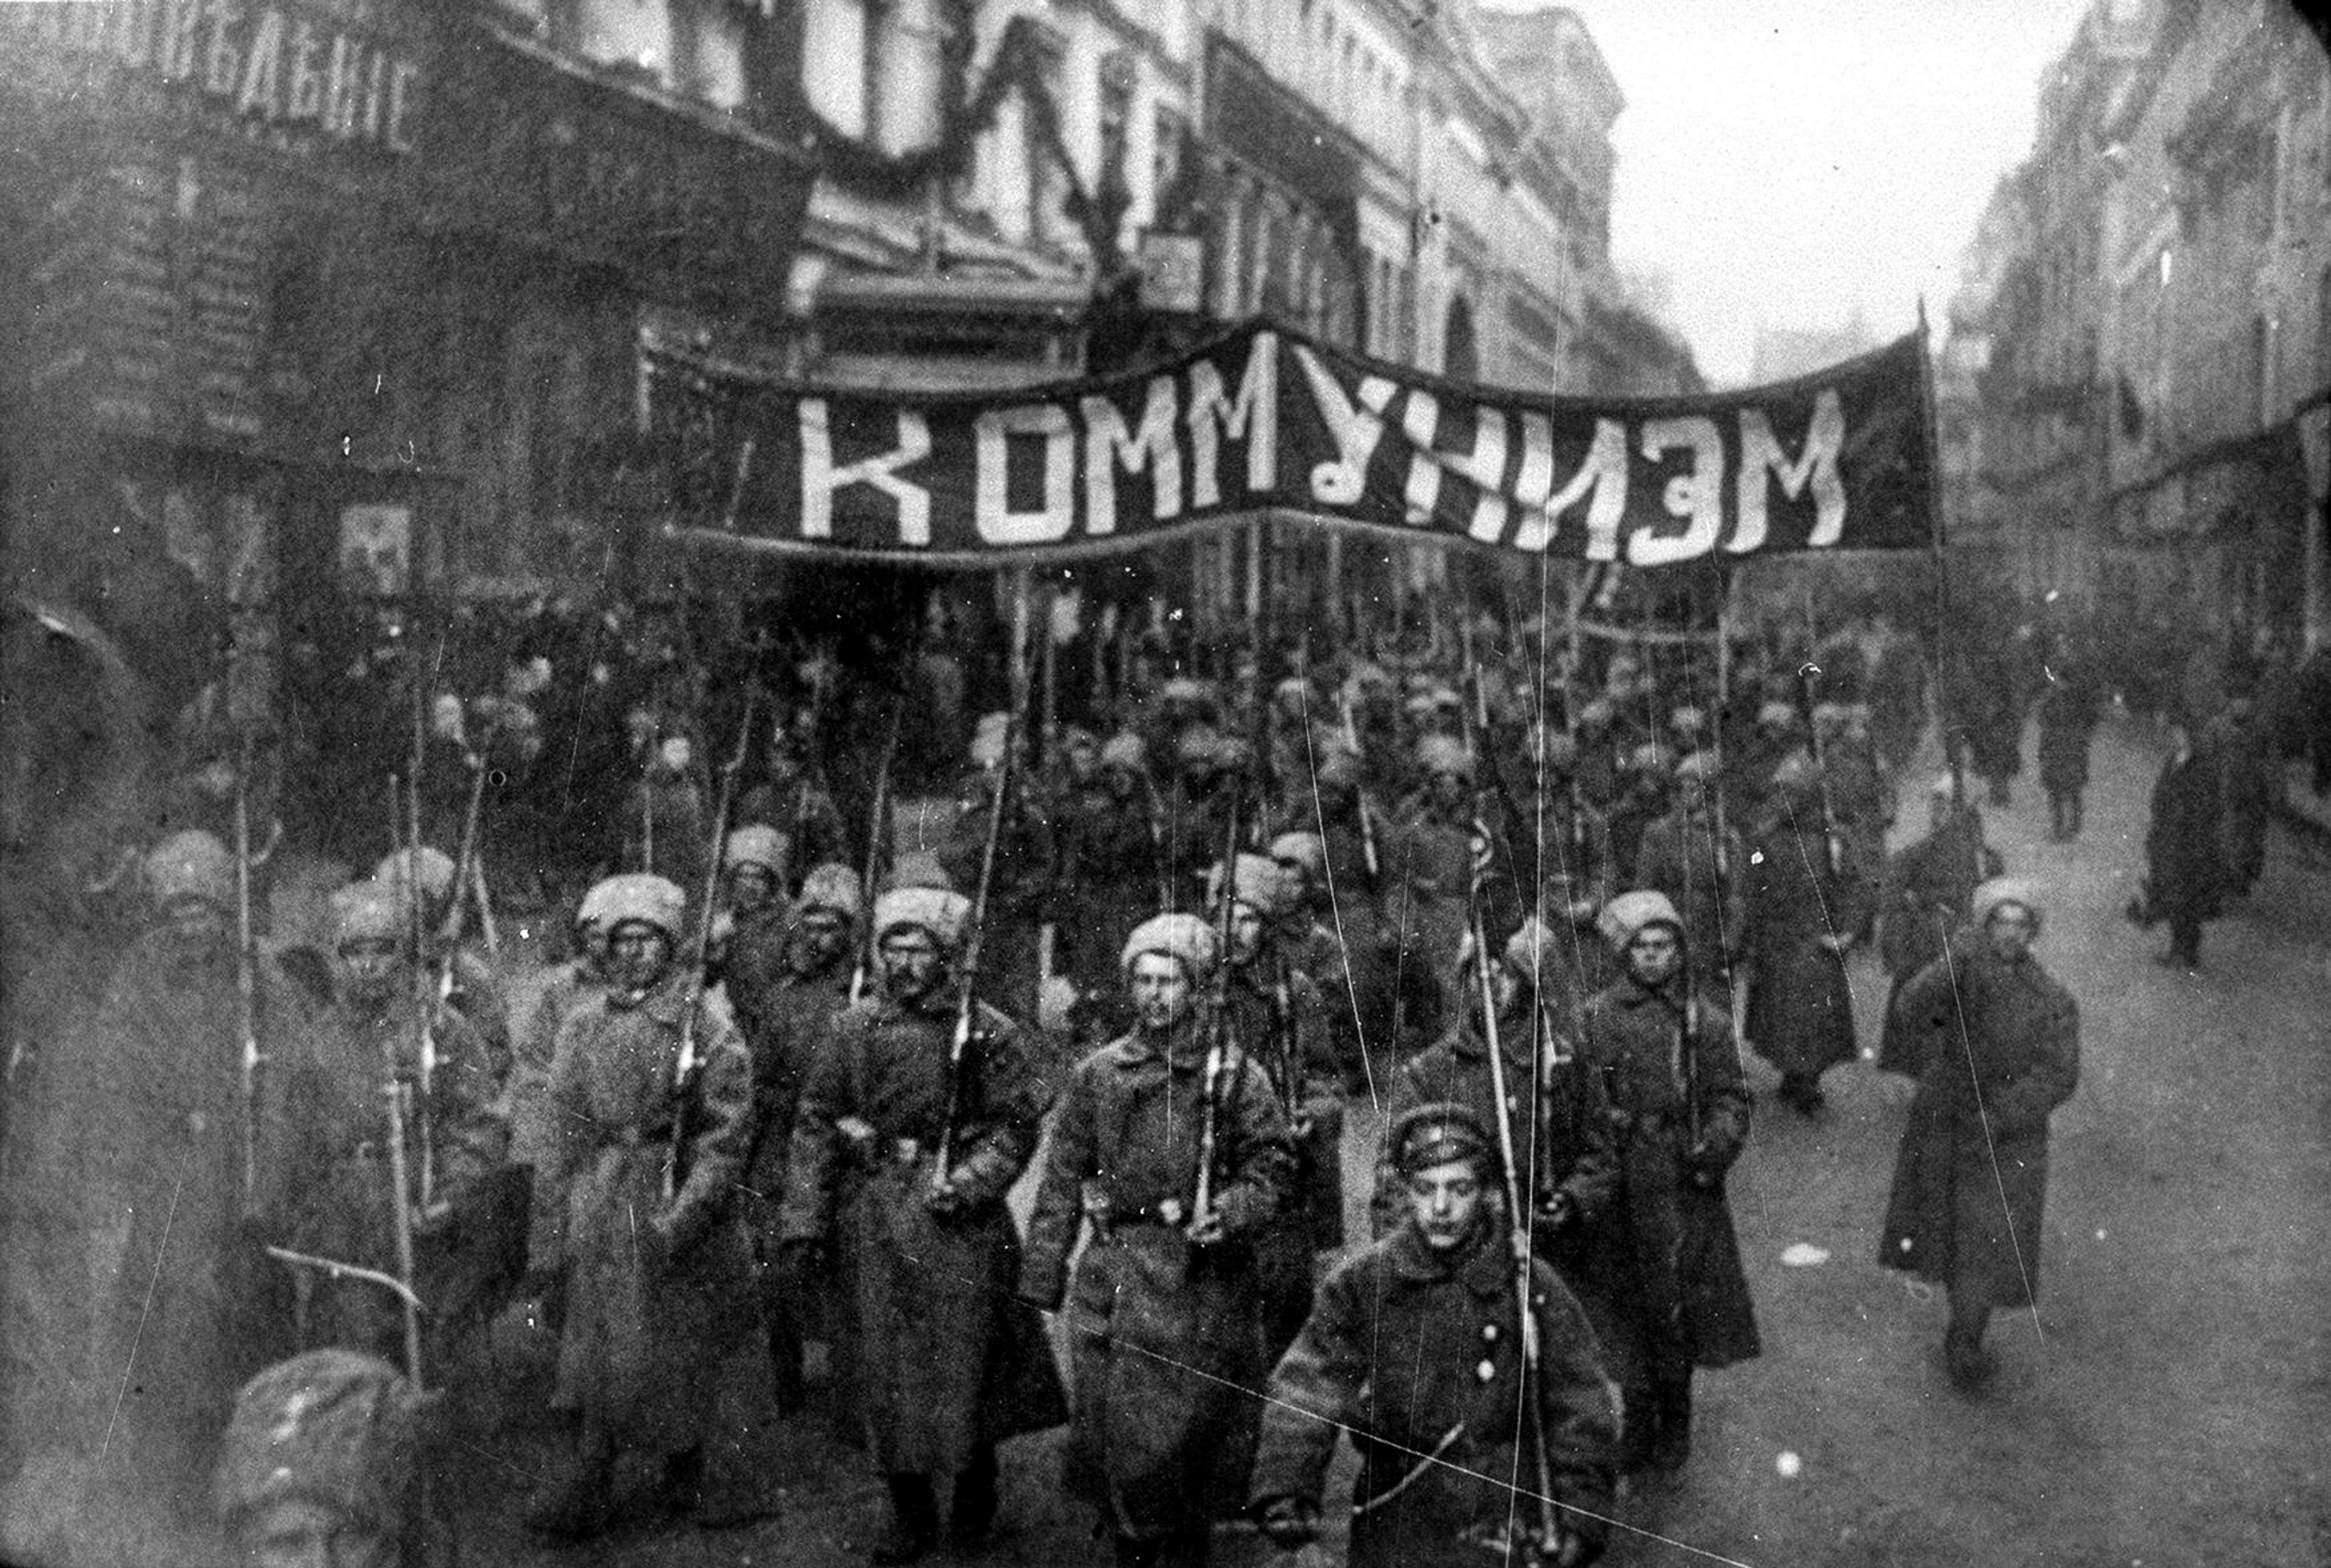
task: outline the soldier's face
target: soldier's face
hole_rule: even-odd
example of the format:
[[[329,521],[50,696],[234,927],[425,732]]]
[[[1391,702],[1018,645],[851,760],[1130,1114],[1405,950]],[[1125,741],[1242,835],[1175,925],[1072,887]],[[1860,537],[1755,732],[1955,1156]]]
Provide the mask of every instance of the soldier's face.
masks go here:
[[[830,960],[841,955],[847,946],[848,933],[845,919],[835,911],[819,908],[808,911],[803,916],[799,928],[802,939],[813,957],[822,960]]]
[[[733,867],[728,873],[730,908],[739,913],[752,913],[768,907],[775,898],[776,888],[775,878],[769,869],[757,863],[745,863]]]
[[[1234,965],[1243,965],[1253,962],[1259,953],[1264,934],[1264,924],[1261,915],[1253,906],[1242,902],[1232,904],[1230,922],[1231,960]]]
[[[1303,860],[1288,858],[1276,860],[1289,893],[1299,903],[1308,904],[1313,892],[1308,868]]]
[[[1635,979],[1647,985],[1662,984],[1678,972],[1681,955],[1680,942],[1673,929],[1662,924],[1645,927],[1630,940],[1626,953],[1629,970]]]
[[[1100,769],[1100,775],[1108,793],[1114,798],[1121,801],[1129,799],[1135,794],[1137,782],[1135,774],[1128,769],[1110,765]]]
[[[652,987],[662,978],[671,960],[671,942],[661,930],[642,921],[627,921],[617,927],[608,942],[609,965],[613,980],[619,989],[641,993]]]
[[[1137,955],[1128,983],[1140,1027],[1150,1032],[1165,1032],[1181,1022],[1190,1014],[1194,991],[1194,984],[1179,961],[1164,954],[1152,953]]]
[[[2036,921],[2027,908],[2011,903],[2003,903],[1989,916],[1984,927],[1986,937],[1994,956],[2006,963],[2019,962],[2027,955],[2036,931]]]
[[[389,1536],[318,1502],[296,1497],[269,1505],[237,1534],[243,1562],[255,1568],[389,1568],[398,1560],[395,1543]]]
[[[401,974],[399,945],[391,938],[357,938],[340,943],[338,953],[347,987],[353,999],[367,1004],[378,1004],[393,993]]]
[[[1452,809],[1463,803],[1466,788],[1465,780],[1459,774],[1440,772],[1432,776],[1431,786],[1432,797],[1443,808]]]
[[[928,934],[915,927],[903,927],[882,937],[880,947],[886,993],[899,1001],[917,1001],[932,994],[944,975],[944,959],[937,943]]]
[[[173,900],[164,913],[164,920],[172,936],[172,941],[181,951],[191,952],[210,948],[224,939],[226,929],[226,912],[205,898],[181,898]]]
[[[1066,759],[1070,776],[1080,784],[1093,778],[1099,761],[1099,747],[1093,744],[1080,741],[1070,744],[1066,749]]]
[[[1406,1185],[1413,1220],[1429,1248],[1444,1252],[1460,1246],[1471,1237],[1482,1215],[1485,1190],[1474,1163],[1459,1159],[1423,1168],[1407,1175]]]

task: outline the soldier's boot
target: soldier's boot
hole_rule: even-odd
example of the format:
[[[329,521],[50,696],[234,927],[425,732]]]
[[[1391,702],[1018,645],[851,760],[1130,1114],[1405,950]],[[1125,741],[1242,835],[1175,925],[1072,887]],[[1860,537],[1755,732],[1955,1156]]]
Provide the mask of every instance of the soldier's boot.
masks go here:
[[[956,1476],[950,1505],[948,1528],[950,1549],[962,1553],[976,1552],[987,1544],[993,1530],[999,1505],[997,1458],[993,1445],[981,1445],[975,1449],[970,1465]]]
[[[1992,1354],[1982,1346],[1979,1330],[1972,1332],[1958,1325],[1954,1325],[1946,1333],[1945,1340],[1946,1366],[1952,1384],[1960,1392],[1970,1395],[1979,1392],[1990,1381],[1995,1366]]]
[[[1655,1426],[1650,1458],[1651,1468],[1671,1474],[1682,1468],[1689,1454],[1692,1403],[1690,1375],[1688,1370],[1679,1380],[1661,1379],[1652,1390]]]
[[[930,1477],[918,1474],[891,1474],[885,1477],[890,1506],[890,1518],[883,1533],[870,1551],[870,1560],[877,1564],[896,1565],[915,1563],[930,1554],[938,1544],[938,1510]]]
[[[575,1420],[569,1426],[562,1457],[528,1500],[523,1521],[533,1531],[560,1541],[576,1541],[598,1534],[607,1523],[613,1489],[613,1447]]]

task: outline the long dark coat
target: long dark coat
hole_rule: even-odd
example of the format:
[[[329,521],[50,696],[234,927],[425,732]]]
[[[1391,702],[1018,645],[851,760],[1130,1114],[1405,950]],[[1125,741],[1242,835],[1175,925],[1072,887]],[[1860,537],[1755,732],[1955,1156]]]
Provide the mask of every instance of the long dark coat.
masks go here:
[[[969,1468],[976,1449],[1065,1421],[1068,1405],[1041,1321],[1013,1296],[1019,1282],[1021,1240],[1004,1198],[1034,1152],[1048,1098],[1018,1028],[1002,1013],[982,1007],[966,1060],[950,1172],[964,1201],[959,1212],[942,1217],[928,1203],[947,1121],[954,1002],[944,994],[922,1007],[871,997],[842,1014],[811,1067],[793,1126],[779,1232],[786,1240],[836,1239],[851,1256],[858,1329],[868,1350],[857,1370],[865,1442],[878,1471],[950,1475]],[[871,1132],[852,1139],[841,1125],[852,1119]]]
[[[1940,955],[1946,939],[1965,919],[1974,889],[1993,871],[1997,857],[1983,844],[1983,822],[1971,803],[1941,828],[1897,852],[1890,860],[1879,903],[1879,953],[1891,979],[1878,1065],[1883,1070],[1916,1078],[1923,1068],[1924,1034],[1915,1027],[1906,1027],[1897,1004],[1902,990],[1914,976]]]
[[[2222,914],[2228,871],[2223,845],[2221,777],[2218,758],[2205,746],[2193,746],[2165,758],[2152,792],[2150,820],[2146,835],[2147,878],[2153,911],[2162,918],[2204,921]]]
[[[1350,1433],[1362,1462],[1355,1484],[1349,1563],[1356,1568],[1410,1568],[1494,1561],[1479,1544],[1506,1529],[1512,1501],[1503,1481],[1517,1473],[1535,1490],[1535,1457],[1520,1448],[1518,1413],[1526,1399],[1544,1436],[1554,1497],[1579,1512],[1563,1514],[1563,1525],[1600,1543],[1613,1496],[1616,1405],[1584,1310],[1543,1262],[1533,1264],[1530,1291],[1541,1364],[1525,1388],[1516,1276],[1505,1248],[1490,1234],[1445,1258],[1426,1245],[1412,1222],[1397,1231],[1342,1263],[1325,1280],[1309,1322],[1272,1374],[1250,1494],[1257,1509],[1284,1497],[1319,1503],[1339,1431]]]
[[[1050,914],[1059,928],[1060,965],[1085,992],[1110,988],[1117,983],[1121,945],[1136,925],[1162,908],[1163,825],[1159,806],[1142,784],[1127,800],[1119,801],[1102,785],[1089,785],[1071,791],[1054,813],[1057,887]]]
[[[723,1354],[753,1321],[749,1258],[734,1194],[752,1141],[754,1107],[749,1057],[724,999],[715,991],[698,999],[695,1036],[700,1060],[686,1105],[683,1176],[669,1202],[663,1190],[679,1102],[673,1091],[690,987],[677,972],[636,1003],[614,991],[597,993],[570,1014],[561,1031],[547,1094],[549,1136],[536,1185],[549,1202],[538,1211],[533,1249],[538,1265],[566,1265],[567,1284],[553,1407],[581,1414],[588,1429],[642,1453],[677,1453],[704,1441]]]
[[[1096,1231],[1078,1259],[1069,1310],[1075,1408],[1066,1460],[1069,1490],[1096,1506],[1114,1535],[1150,1542],[1193,1528],[1242,1498],[1252,1454],[1255,1394],[1263,1385],[1261,1308],[1251,1245],[1279,1206],[1294,1155],[1284,1114],[1260,1064],[1242,1057],[1225,1069],[1217,1098],[1214,1195],[1230,1235],[1223,1243],[1194,1249],[1166,1211],[1191,1212],[1198,1165],[1206,1050],[1194,1026],[1163,1045],[1132,1034],[1092,1052],[1074,1069],[1055,1119],[1031,1220],[1022,1294],[1050,1307],[1069,1297],[1069,1260],[1090,1202]]]
[[[2072,794],[2084,788],[2088,781],[2091,743],[2098,720],[2098,694],[2094,681],[2077,669],[2060,672],[2044,691],[2038,706],[2037,762],[2041,784],[2051,795]]]
[[[1689,1076],[1680,1047],[1686,1034],[1682,1004],[1672,987],[1651,990],[1629,978],[1601,993],[1589,1006],[1582,1050],[1601,1073],[1615,1120],[1621,1174],[1617,1200],[1606,1211],[1596,1257],[1612,1272],[1592,1287],[1587,1299],[1609,1306],[1609,1317],[1597,1323],[1611,1371],[1627,1386],[1642,1386],[1693,1367],[1720,1368],[1758,1355],[1762,1348],[1723,1181],[1749,1133],[1752,1103],[1727,1014],[1703,997],[1689,1037]]]
[[[187,949],[163,929],[140,936],[123,955],[92,1019],[50,1041],[12,1108],[5,1269],[9,1445],[65,1451],[86,1497],[23,1497],[24,1504],[74,1510],[92,1531],[105,1511],[176,1513],[183,1521],[206,1520],[209,1470],[241,1382],[293,1349],[290,1280],[258,1244],[280,1237],[292,1178],[286,1072],[262,1066],[251,1103],[243,1092],[239,1012],[231,946]],[[310,1008],[294,985],[262,964],[258,1012],[262,1050],[271,1063],[288,1064],[301,1048]],[[254,1112],[256,1185],[243,1186],[246,1103]]]
[[[1850,937],[1864,924],[1868,889],[1852,866],[1851,845],[1840,837],[1841,864],[1833,870],[1818,808],[1777,808],[1758,830],[1748,857],[1748,917],[1746,943],[1748,974],[1746,1033],[1751,1048],[1784,1072],[1812,1076],[1854,1057],[1857,1050],[1851,992],[1841,954],[1824,943],[1827,936]]]
[[[2034,960],[2003,964],[1970,933],[1955,941],[1950,962],[1936,961],[1914,979],[1899,998],[1906,1022],[1930,1036],[1927,1062],[1906,1124],[1886,1213],[1878,1261],[2008,1307],[2036,1300],[2047,1173],[2048,1116],[2073,1094],[2079,1075],[2079,1017],[2074,999]]]

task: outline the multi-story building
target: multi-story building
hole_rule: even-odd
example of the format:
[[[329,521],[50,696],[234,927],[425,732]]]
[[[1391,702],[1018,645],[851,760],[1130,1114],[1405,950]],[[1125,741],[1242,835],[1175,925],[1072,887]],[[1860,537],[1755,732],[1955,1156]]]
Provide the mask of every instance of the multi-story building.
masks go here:
[[[1965,269],[1967,283],[1953,308],[1953,334],[1984,366],[1958,460],[1973,470],[1955,521],[2006,553],[2023,584],[2111,603],[2119,616],[2210,626],[2226,645],[2275,636],[2316,642],[2331,634],[2323,506],[2326,485],[2323,396],[2331,371],[2331,60],[2285,0],[2098,0],[2043,89],[2032,160],[2003,185]]]

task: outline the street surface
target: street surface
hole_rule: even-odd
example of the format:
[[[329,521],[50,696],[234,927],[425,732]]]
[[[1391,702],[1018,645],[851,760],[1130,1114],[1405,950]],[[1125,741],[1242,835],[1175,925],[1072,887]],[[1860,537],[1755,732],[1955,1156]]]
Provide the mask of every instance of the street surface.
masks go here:
[[[2012,869],[2047,883],[2040,955],[2081,1003],[2083,1060],[2079,1092],[2054,1118],[2041,1305],[1994,1321],[2000,1375],[1978,1402],[1954,1393],[1942,1368],[1940,1296],[1873,1261],[1909,1084],[1855,1063],[1829,1075],[1827,1109],[1809,1123],[1771,1098],[1775,1075],[1751,1058],[1759,1121],[1729,1188],[1766,1349],[1762,1360],[1699,1379],[1695,1457],[1678,1481],[1630,1487],[1608,1562],[1635,1568],[1716,1563],[1769,1568],[2041,1568],[2331,1564],[2331,855],[2278,829],[2265,877],[2248,904],[2209,928],[2198,976],[2156,966],[2164,935],[2138,933],[2121,915],[2139,869],[2155,743],[2136,726],[2109,722],[2098,735],[2087,836],[2071,847],[2045,841],[2045,803],[2027,773],[2010,808],[1985,807],[1991,838]],[[713,1534],[642,1517],[600,1542],[554,1553],[519,1534],[512,1502],[547,1457],[525,1421],[470,1420],[449,1490],[471,1563],[698,1565],[857,1563],[882,1521],[879,1486],[814,1415],[775,1423],[764,1366],[744,1356],[726,1391],[749,1437],[727,1462],[783,1505],[776,1522]],[[1084,1512],[1059,1497],[1056,1434],[1006,1447],[1004,1535],[976,1563],[1050,1565],[1107,1561]],[[539,1406],[547,1367],[509,1334],[499,1361],[449,1374],[475,1405]],[[1864,1050],[1874,1050],[1886,981],[1866,953],[1851,966]],[[1361,1106],[1346,1153],[1358,1236],[1376,1127]],[[1216,1563],[1251,1568],[1278,1555],[1242,1528],[1218,1536]],[[1904,781],[1902,823],[1921,820],[1924,771]],[[1804,1244],[1826,1260],[1793,1268],[1782,1254]]]

